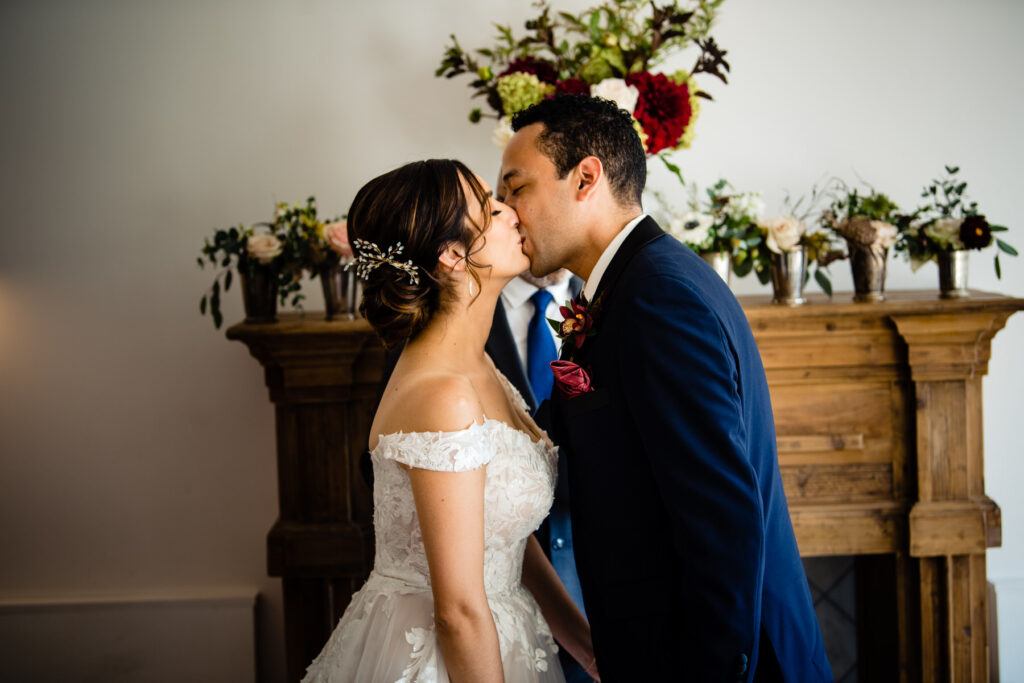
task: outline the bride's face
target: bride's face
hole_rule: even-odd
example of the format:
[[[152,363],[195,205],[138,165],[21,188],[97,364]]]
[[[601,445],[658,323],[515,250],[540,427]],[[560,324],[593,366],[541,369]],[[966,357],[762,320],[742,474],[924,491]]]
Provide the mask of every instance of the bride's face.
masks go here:
[[[479,226],[487,225],[486,229],[472,247],[471,256],[473,261],[487,267],[477,268],[476,270],[482,281],[495,280],[502,286],[520,273],[529,268],[530,262],[523,252],[522,247],[524,238],[518,230],[519,222],[518,216],[512,208],[497,199],[488,184],[481,177],[476,176],[477,181],[487,194],[487,200],[483,206],[479,203],[467,183],[463,180],[463,188],[473,221]]]

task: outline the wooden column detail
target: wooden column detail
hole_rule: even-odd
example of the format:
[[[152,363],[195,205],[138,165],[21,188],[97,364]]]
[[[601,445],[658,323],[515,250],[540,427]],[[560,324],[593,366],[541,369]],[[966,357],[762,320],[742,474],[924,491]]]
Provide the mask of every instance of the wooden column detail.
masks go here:
[[[984,309],[949,313],[892,315],[892,320],[906,344],[914,390],[918,497],[909,515],[910,556],[919,562],[921,603],[922,679],[926,681],[988,681],[986,548],[1001,545],[1000,508],[984,494],[981,379],[987,371],[992,336],[1001,329],[1014,310]]]
[[[228,338],[244,342],[263,367],[276,418],[279,518],[267,535],[267,574],[283,578],[287,680],[298,681],[327,639],[355,591],[359,588],[372,567],[374,547],[371,495],[359,471],[359,456],[365,449],[372,414],[377,401],[384,354],[366,321],[325,321],[322,314],[282,314],[278,323],[262,325],[237,324],[227,331]]]

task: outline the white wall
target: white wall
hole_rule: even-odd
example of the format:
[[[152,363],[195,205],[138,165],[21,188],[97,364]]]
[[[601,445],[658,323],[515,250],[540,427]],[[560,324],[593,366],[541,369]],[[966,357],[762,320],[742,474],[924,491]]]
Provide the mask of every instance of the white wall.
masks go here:
[[[279,582],[265,577],[264,538],[276,515],[273,415],[257,362],[198,314],[198,299],[213,278],[194,264],[198,249],[214,227],[267,219],[275,201],[317,196],[324,213],[342,213],[363,181],[406,160],[431,156],[459,156],[490,179],[499,161],[487,127],[468,124],[469,87],[431,76],[451,31],[468,47],[490,42],[490,21],[519,22],[533,13],[528,2],[345,2],[329,0],[178,2],[95,0],[34,3],[23,0],[0,3],[0,517],[0,598],[69,600],[92,596],[259,590],[265,597],[260,629],[260,663],[268,682],[283,677]],[[734,68],[729,87],[707,83],[717,102],[705,104],[693,149],[679,158],[687,175],[706,184],[724,175],[741,189],[764,189],[772,212],[786,190],[800,195],[825,174],[865,178],[907,205],[945,162],[960,164],[972,194],[992,219],[1013,227],[1008,241],[1024,249],[1019,189],[1024,97],[1015,73],[1024,57],[1016,32],[1024,23],[1024,5],[1010,0],[934,1],[728,0],[716,33]],[[1024,314],[996,337],[985,392],[988,491],[1003,506],[1004,548],[989,552],[990,572],[1000,590],[1003,679],[1024,679],[1024,656],[1013,652],[1024,632],[1024,504],[1014,486],[1024,473],[1015,426],[1023,387]],[[972,255],[971,287],[1024,297],[1024,262],[1006,258],[1002,282],[993,277],[989,253]],[[889,289],[936,287],[934,265],[914,275],[898,261],[890,265]],[[227,325],[241,318],[239,295],[232,290],[224,302]],[[851,289],[847,267],[833,268],[837,290]],[[736,286],[741,294],[762,289],[751,279]],[[307,284],[311,310],[319,308],[318,292]],[[590,2],[566,0],[558,7],[578,10]]]

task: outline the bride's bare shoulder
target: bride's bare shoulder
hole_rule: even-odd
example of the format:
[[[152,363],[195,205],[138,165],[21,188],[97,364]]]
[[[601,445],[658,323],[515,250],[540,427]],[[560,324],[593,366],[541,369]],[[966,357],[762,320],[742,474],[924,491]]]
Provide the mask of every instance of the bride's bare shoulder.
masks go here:
[[[375,435],[396,432],[420,432],[459,431],[483,420],[484,416],[481,402],[471,382],[465,375],[448,372],[429,371],[425,372],[409,372],[389,383],[376,414],[371,434]]]

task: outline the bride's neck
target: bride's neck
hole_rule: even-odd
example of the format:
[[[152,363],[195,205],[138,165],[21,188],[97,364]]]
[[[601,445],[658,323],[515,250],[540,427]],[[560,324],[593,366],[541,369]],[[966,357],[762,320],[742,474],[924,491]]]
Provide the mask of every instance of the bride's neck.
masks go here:
[[[466,297],[450,303],[432,319],[415,340],[409,343],[409,350],[427,351],[436,360],[445,359],[455,361],[471,362],[483,358],[500,289],[486,288],[476,297]]]

